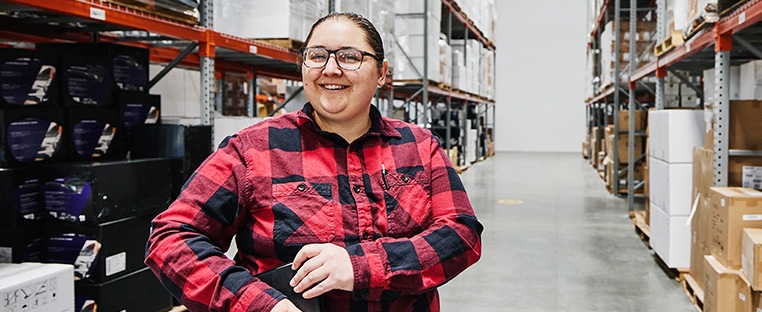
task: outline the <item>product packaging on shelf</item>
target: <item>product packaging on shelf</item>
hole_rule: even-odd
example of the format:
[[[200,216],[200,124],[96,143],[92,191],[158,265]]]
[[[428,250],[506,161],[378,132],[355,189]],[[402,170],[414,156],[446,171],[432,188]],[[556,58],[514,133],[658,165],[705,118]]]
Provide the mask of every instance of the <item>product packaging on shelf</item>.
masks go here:
[[[54,219],[70,222],[96,224],[133,216],[153,216],[167,208],[171,200],[170,194],[171,190],[170,160],[166,158],[139,159],[138,160],[85,163],[70,163],[51,166],[50,175],[54,177],[46,182],[43,188],[46,209]]]
[[[52,53],[41,53],[36,51],[19,49],[0,49],[0,108],[45,107],[54,107],[59,106],[58,83],[56,74],[58,70],[58,61]]]
[[[122,158],[122,145],[117,135],[123,130],[120,121],[119,110],[114,108],[102,108],[92,107],[90,108],[69,108],[67,111],[67,128],[64,139],[68,153],[68,160],[74,161],[109,160]]]
[[[211,153],[211,126],[195,126],[172,124],[162,124],[160,125],[143,125],[135,128],[135,140],[140,143],[132,151],[131,155],[134,159],[149,157],[167,157],[171,159],[172,173],[172,198],[176,198],[185,182],[196,169]]]
[[[148,58],[149,53],[147,49],[107,43],[79,43],[73,44],[54,43],[50,44],[37,44],[37,50],[49,53],[59,53],[60,63],[62,105],[68,107],[96,106],[103,107],[113,107],[113,93],[118,92],[147,92],[148,74],[149,63]]]
[[[160,123],[161,95],[155,95],[139,93],[121,93],[116,100],[118,104],[120,117],[122,121],[120,123],[121,130],[117,133],[119,140],[122,145],[122,155],[128,153],[137,144],[142,143],[134,140],[134,129],[138,126],[148,124],[156,124]]]
[[[167,311],[172,308],[172,298],[149,268],[146,267],[132,273],[105,283],[97,284],[75,282],[75,293],[76,311],[127,311],[156,312]]]
[[[19,264],[0,264],[0,294],[3,294],[3,311],[35,312],[74,312],[74,284],[72,276],[72,267],[68,265],[32,263],[23,263]]]
[[[64,110],[60,108],[27,108],[23,109],[0,109],[0,146],[0,167],[15,167],[36,164],[57,162],[65,159],[65,148],[62,143],[62,138],[65,123]]]

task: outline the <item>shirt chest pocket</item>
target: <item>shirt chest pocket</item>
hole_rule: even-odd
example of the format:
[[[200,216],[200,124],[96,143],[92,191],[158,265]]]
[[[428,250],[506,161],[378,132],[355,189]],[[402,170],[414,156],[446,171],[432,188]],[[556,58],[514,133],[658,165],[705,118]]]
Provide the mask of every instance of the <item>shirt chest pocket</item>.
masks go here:
[[[275,242],[282,245],[300,245],[312,243],[323,243],[330,242],[334,237],[334,210],[335,204],[332,200],[331,184],[314,184],[306,182],[290,182],[272,185],[273,201],[272,209],[274,218],[273,229],[273,237]]]
[[[409,175],[397,173],[389,173],[387,177],[388,189],[384,192],[387,219],[388,235],[395,238],[404,237],[410,237],[421,232],[431,224],[431,204],[430,195],[427,189],[428,183],[426,179],[422,178],[420,174],[415,177],[410,177]]]

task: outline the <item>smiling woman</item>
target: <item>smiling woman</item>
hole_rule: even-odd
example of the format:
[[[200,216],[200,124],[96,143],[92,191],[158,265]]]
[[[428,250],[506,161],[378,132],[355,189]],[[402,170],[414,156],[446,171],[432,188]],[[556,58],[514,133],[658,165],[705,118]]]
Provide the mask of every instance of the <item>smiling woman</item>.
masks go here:
[[[305,298],[320,298],[323,308],[330,311],[439,311],[438,288],[480,259],[482,225],[477,219],[461,181],[436,137],[428,130],[401,121],[383,117],[371,102],[377,88],[385,82],[388,67],[381,38],[372,24],[362,16],[350,13],[335,13],[317,20],[302,48],[300,64],[305,92],[309,101],[301,110],[265,120],[228,137],[192,176],[175,202],[154,220],[145,261],[169,291],[191,311],[300,311],[285,295],[254,275],[291,262],[296,273],[287,283]],[[235,235],[238,252],[232,260],[224,255]]]

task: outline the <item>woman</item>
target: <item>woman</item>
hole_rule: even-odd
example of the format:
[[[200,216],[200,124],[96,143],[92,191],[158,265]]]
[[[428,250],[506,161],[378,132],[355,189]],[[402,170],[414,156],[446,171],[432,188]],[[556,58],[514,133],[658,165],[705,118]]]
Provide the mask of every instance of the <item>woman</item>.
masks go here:
[[[325,309],[331,311],[440,311],[437,288],[479,260],[481,250],[480,235],[483,227],[477,220],[460,180],[436,138],[428,131],[400,121],[384,118],[370,103],[377,87],[383,85],[388,66],[379,34],[367,19],[353,13],[335,13],[317,20],[305,42],[300,62],[305,92],[309,101],[302,110],[263,121],[227,138],[190,178],[177,200],[164,212],[155,218],[145,260],[168,290],[192,311],[300,311],[284,295],[252,276],[291,261],[297,271],[290,284],[306,298],[321,296]],[[238,251],[233,261],[223,255],[235,234]]]

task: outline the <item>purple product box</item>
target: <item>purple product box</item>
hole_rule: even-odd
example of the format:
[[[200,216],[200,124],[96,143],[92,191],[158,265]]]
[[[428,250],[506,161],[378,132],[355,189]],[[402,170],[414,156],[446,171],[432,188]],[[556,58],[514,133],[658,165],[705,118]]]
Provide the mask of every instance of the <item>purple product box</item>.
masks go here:
[[[13,227],[26,222],[33,222],[42,220],[49,215],[45,209],[42,189],[46,178],[44,166],[41,167],[7,168],[0,168],[0,185],[0,227]]]
[[[75,282],[75,312],[106,311],[126,311],[159,312],[169,311],[172,307],[172,298],[149,268],[146,267],[137,271],[105,283],[97,284]]]
[[[67,146],[68,156],[68,160],[75,161],[109,160],[123,158],[122,150],[122,145],[118,133],[123,130],[120,121],[119,110],[110,108],[69,108],[68,112],[65,136],[64,140]]]
[[[134,133],[136,127],[144,125],[161,124],[160,114],[161,104],[161,96],[141,93],[127,92],[121,92],[116,97],[122,121],[120,124],[122,128],[118,135],[122,144],[122,152],[125,154],[131,151],[136,144],[141,142],[136,142]]]
[[[58,178],[47,181],[43,188],[44,201],[46,210],[54,219],[74,223],[97,224],[134,216],[154,216],[168,207],[172,200],[171,193],[170,161],[165,157],[139,160],[84,163],[70,163],[51,166],[50,174]]]
[[[66,158],[62,136],[65,131],[65,123],[64,110],[60,108],[26,108],[24,109],[0,109],[0,163],[0,167],[18,167],[46,163],[60,162]]]
[[[62,104],[67,107],[97,106],[102,107],[114,107],[113,95],[122,92],[147,92],[149,64],[149,53],[147,49],[108,43],[80,43],[74,44],[52,43],[50,44],[37,44],[37,50],[49,53],[58,53],[61,57],[61,74]]]
[[[47,107],[54,107],[59,106],[59,61],[53,54],[21,49],[0,49],[0,108]]]
[[[73,264],[75,280],[90,283],[102,283],[122,277],[145,267],[143,263],[146,244],[150,230],[150,219],[146,217],[131,217],[97,225],[75,224],[66,224],[55,222],[46,223],[43,229],[44,243],[43,262]]]

